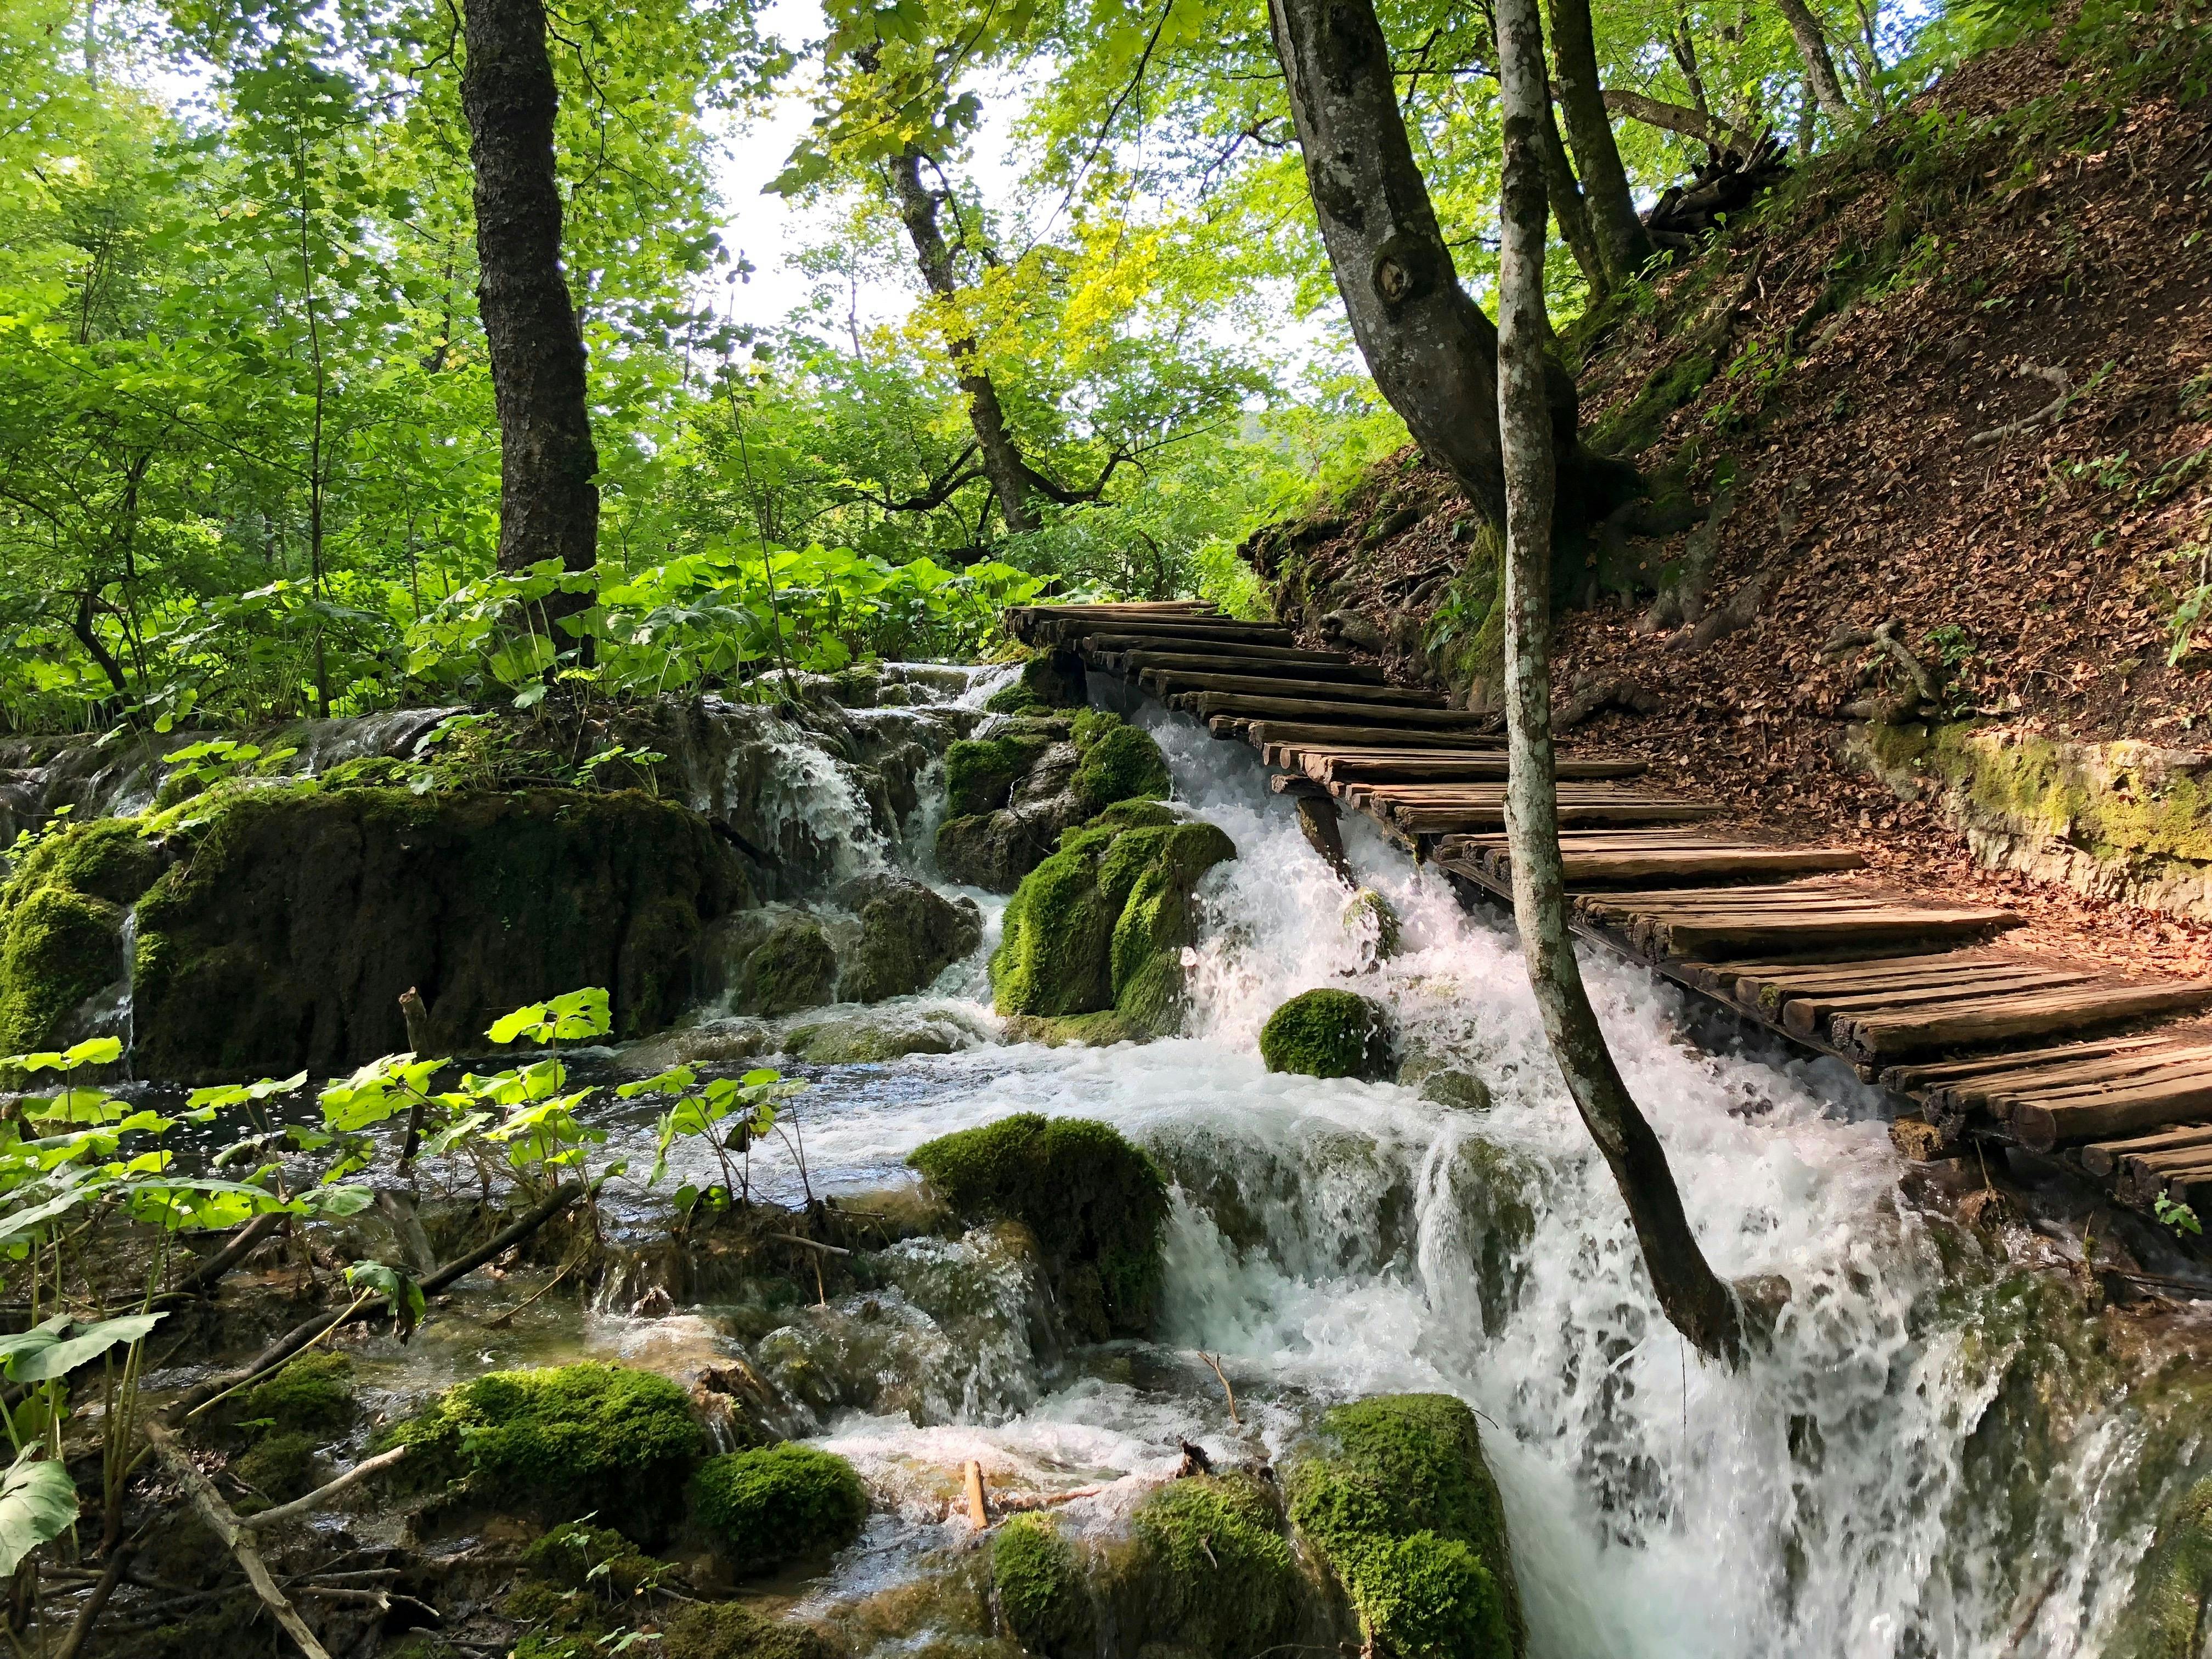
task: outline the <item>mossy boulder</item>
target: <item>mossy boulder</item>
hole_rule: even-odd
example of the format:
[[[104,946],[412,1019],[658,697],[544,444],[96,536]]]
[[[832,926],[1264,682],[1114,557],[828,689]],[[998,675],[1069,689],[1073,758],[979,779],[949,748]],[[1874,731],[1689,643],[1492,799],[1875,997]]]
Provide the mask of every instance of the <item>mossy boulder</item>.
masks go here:
[[[107,819],[70,827],[40,842],[26,854],[0,890],[0,1054],[38,1049],[59,1040],[74,1012],[88,999],[124,977],[123,937],[125,912],[161,874],[167,859],[157,844],[141,835],[137,821]]]
[[[2111,1659],[2195,1659],[2202,1651],[2202,1635],[2212,1593],[2212,1479],[2197,1482],[2161,1517],[2151,1548],[2137,1568],[2132,1596],[2113,1637],[2102,1651]]]
[[[579,1521],[559,1523],[532,1543],[523,1553],[521,1563],[524,1572],[566,1591],[600,1589],[609,1596],[626,1601],[667,1571],[665,1564],[647,1554],[617,1531]]]
[[[285,1503],[305,1495],[320,1484],[319,1443],[316,1435],[297,1431],[278,1431],[262,1435],[253,1444],[230,1462],[228,1474],[272,1504]]]
[[[1214,865],[1236,855],[1233,842],[1214,824],[1183,819],[1158,803],[1134,800],[1114,805],[1084,828],[1064,834],[1060,849],[1024,878],[1005,912],[1001,944],[989,963],[995,1006],[1000,1014],[1054,1017],[1115,1012],[1128,1025],[1158,1036],[1172,1032],[1179,1023],[1183,988],[1181,950],[1196,936],[1191,896],[1198,879]]]
[[[948,816],[937,835],[938,866],[950,878],[1007,892],[1053,852],[1062,834],[1117,803],[1165,797],[1172,783],[1155,740],[1108,711],[1083,710],[1068,720],[1016,721],[1006,732],[976,744],[970,756],[957,744],[948,755]],[[1018,753],[1028,756],[1011,775],[1005,769]]]
[[[303,1431],[331,1437],[350,1426],[356,1414],[353,1361],[346,1353],[317,1350],[290,1361],[274,1375],[246,1393],[240,1410],[247,1421],[267,1421],[277,1431]]]
[[[870,1506],[866,1489],[849,1463],[833,1454],[800,1444],[786,1443],[714,1456],[701,1466],[690,1482],[690,1504],[694,1520],[733,1553],[742,1571],[766,1571],[791,1560],[822,1554],[848,1545],[858,1536]]]
[[[1166,1180],[1148,1154],[1103,1122],[1021,1114],[925,1143],[908,1158],[938,1198],[962,1219],[1018,1221],[1036,1237],[1063,1317],[1076,1334],[1091,1341],[1146,1333],[1152,1322],[1161,1277],[1161,1247],[1168,1209]]]
[[[841,968],[837,987],[840,1000],[866,1003],[923,990],[948,966],[974,951],[982,934],[981,912],[972,899],[949,901],[919,881],[885,872],[856,878],[839,890],[839,901],[857,915],[861,930]]]
[[[1466,1404],[1444,1395],[1382,1396],[1335,1407],[1323,1416],[1316,1439],[1293,1466],[1287,1486],[1291,1517],[1303,1537],[1336,1577],[1377,1646],[1405,1659],[1521,1659],[1527,1637],[1510,1561],[1502,1501],[1483,1457],[1477,1419]]]
[[[987,698],[984,708],[993,714],[1014,714],[1083,707],[1088,692],[1083,659],[1073,652],[1055,650],[1035,655],[1024,663],[1018,678]]]
[[[1342,912],[1342,923],[1369,966],[1395,957],[1402,949],[1402,924],[1395,908],[1382,894],[1369,887],[1357,890]]]
[[[396,999],[415,985],[428,1004],[428,1045],[439,1053],[481,1048],[486,1025],[514,1006],[588,984],[609,988],[617,1036],[642,1036],[668,1025],[692,999],[696,949],[708,924],[752,902],[748,877],[732,851],[689,808],[639,793],[555,790],[428,795],[372,787],[327,792],[309,785],[254,788],[219,801],[204,821],[173,833],[189,850],[141,898],[136,969],[136,1053],[140,1075],[182,1082],[338,1070],[410,1045]]]
[[[729,999],[734,1010],[773,1017],[823,1006],[833,1000],[838,962],[823,924],[811,915],[794,911],[775,918],[767,925],[757,943],[744,957],[733,974]]]
[[[705,1437],[682,1385],[653,1373],[593,1361],[560,1367],[491,1372],[450,1389],[390,1437],[418,1449],[401,1468],[409,1480],[453,1484],[471,1505],[513,1510],[550,1522],[592,1516],[630,1537],[650,1542],[665,1535],[681,1511],[684,1486],[706,1449]]]
[[[1159,1489],[1134,1512],[1133,1531],[1151,1559],[1154,1599],[1151,1621],[1180,1650],[1223,1659],[1251,1659],[1293,1640],[1300,1619],[1301,1588],[1276,1495],[1256,1479],[1241,1474],[1177,1480]]]
[[[1088,1658],[1095,1648],[1096,1616],[1077,1554],[1050,1516],[1031,1513],[1014,1516],[994,1530],[991,1548],[992,1580],[998,1605],[1007,1627],[1026,1651],[1051,1659]]]
[[[727,1602],[701,1602],[681,1607],[664,1624],[661,1641],[652,1647],[659,1659],[836,1659],[840,1650],[811,1626],[791,1619],[770,1619],[743,1605]]]
[[[1262,1058],[1270,1072],[1298,1073],[1322,1079],[1354,1078],[1372,1081],[1389,1076],[1392,1070],[1393,1024],[1387,1010],[1371,999],[1347,991],[1324,988],[1299,994],[1277,1008],[1264,1024],[1259,1042]]]

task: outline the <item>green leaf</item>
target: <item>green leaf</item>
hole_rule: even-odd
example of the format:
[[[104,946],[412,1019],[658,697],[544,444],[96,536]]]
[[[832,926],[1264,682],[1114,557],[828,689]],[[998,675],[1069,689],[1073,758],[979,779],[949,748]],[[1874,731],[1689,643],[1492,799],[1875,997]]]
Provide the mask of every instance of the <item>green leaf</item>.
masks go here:
[[[142,1340],[166,1316],[166,1312],[120,1316],[80,1328],[76,1335],[65,1336],[56,1327],[68,1324],[68,1320],[51,1321],[21,1336],[7,1339],[0,1350],[0,1361],[12,1382],[33,1383],[60,1377],[119,1344],[133,1344]]]
[[[66,1532],[77,1520],[80,1507],[75,1486],[64,1464],[40,1456],[42,1447],[26,1447],[0,1479],[0,1578],[11,1577],[24,1558],[34,1549]]]

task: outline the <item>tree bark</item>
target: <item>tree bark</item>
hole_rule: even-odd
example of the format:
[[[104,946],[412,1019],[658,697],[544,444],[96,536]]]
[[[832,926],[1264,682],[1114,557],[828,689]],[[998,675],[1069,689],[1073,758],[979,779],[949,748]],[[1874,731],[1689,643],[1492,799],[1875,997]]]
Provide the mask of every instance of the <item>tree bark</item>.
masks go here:
[[[1637,212],[1609,119],[1599,78],[1589,0],[1552,0],[1559,103],[1598,244],[1616,283],[1632,279],[1653,255],[1654,246]]]
[[[1739,1361],[1742,1350],[1741,1313],[1734,1295],[1707,1265],[1685,1213],[1662,1147],[1620,1078],[1583,984],[1567,925],[1550,718],[1550,578],[1554,470],[1544,338],[1543,283],[1546,208],[1540,134],[1547,100],[1538,0],[1497,0],[1504,155],[1501,230],[1498,398],[1506,514],[1506,712],[1510,764],[1506,817],[1516,921],[1546,1035],[1586,1127],[1606,1159],[1628,1209],[1655,1291],[1667,1316],[1692,1343],[1713,1358]]]
[[[1547,97],[1544,120],[1539,136],[1552,215],[1593,296],[1602,295],[1612,289],[1610,277],[1596,240],[1588,209],[1557,125],[1551,100]]]
[[[1609,89],[1603,93],[1603,103],[1608,111],[1723,149],[1734,147],[1747,152],[1756,137],[1709,113],[1651,98],[1632,91]]]
[[[1847,130],[1856,124],[1856,113],[1844,95],[1822,27],[1804,0],[1775,0],[1796,40],[1819,106],[1839,129]]]
[[[466,0],[462,105],[471,131],[480,299],[502,443],[499,568],[511,573],[551,558],[571,574],[595,568],[599,506],[586,398],[586,361],[579,321],[561,265],[562,210],[556,178],[553,134],[557,100],[541,0]],[[550,595],[543,607],[549,623],[590,606],[591,593]],[[589,663],[592,641],[586,635],[579,654]]]
[[[994,385],[980,363],[975,340],[955,325],[946,330],[945,346],[968,407],[984,468],[1008,530],[1026,532],[1038,526],[1030,502],[1030,473],[1012,441]],[[915,248],[918,267],[931,294],[944,302],[954,300],[959,288],[950,251],[937,222],[939,198],[923,186],[920,171],[921,151],[910,146],[890,163],[891,181],[901,216]]]
[[[1678,9],[1676,30],[1669,38],[1670,49],[1689,90],[1695,108],[1701,113],[1711,115],[1711,107],[1686,13]]]

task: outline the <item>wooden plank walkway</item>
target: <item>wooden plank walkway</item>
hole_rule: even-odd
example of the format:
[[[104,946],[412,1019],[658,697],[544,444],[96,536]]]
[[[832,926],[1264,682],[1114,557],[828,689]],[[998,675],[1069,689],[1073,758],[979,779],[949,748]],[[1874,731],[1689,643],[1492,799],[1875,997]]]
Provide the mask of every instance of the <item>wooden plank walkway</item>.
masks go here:
[[[2119,975],[2101,967],[2004,948],[2002,937],[2020,919],[1999,908],[1927,900],[1884,885],[1849,848],[1765,844],[1697,825],[1724,811],[1650,787],[1635,760],[1564,755],[1559,763],[1562,850],[1575,929],[1797,1045],[1850,1061],[1861,1077],[1911,1097],[1928,1127],[1923,1144],[1939,1154],[1978,1139],[2056,1158],[2124,1203],[2148,1210],[2160,1197],[2212,1206],[2212,1044],[2163,1025],[2212,1006],[2212,982]],[[1249,743],[1273,769],[1276,792],[1361,812],[1406,851],[1445,872],[1465,899],[1510,899],[1510,860],[1502,830],[1506,760],[1491,719],[1450,709],[1439,692],[1396,686],[1343,653],[1300,648],[1285,625],[1237,621],[1192,601],[1154,604],[1017,606],[1006,614],[1010,631],[1030,644],[1073,652],[1085,664],[1203,721],[1216,737]]]

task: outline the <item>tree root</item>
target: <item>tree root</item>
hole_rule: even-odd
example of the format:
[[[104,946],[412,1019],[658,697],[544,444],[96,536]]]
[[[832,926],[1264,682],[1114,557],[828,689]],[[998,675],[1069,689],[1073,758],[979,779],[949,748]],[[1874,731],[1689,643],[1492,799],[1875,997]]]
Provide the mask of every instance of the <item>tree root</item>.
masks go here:
[[[1625,677],[1580,681],[1553,719],[1554,729],[1569,729],[1582,723],[1610,708],[1640,717],[1657,714],[1662,702],[1656,694]]]
[[[2015,367],[2014,374],[2039,378],[2057,387],[2057,395],[2045,406],[2018,420],[1968,436],[1965,442],[1969,448],[1988,446],[2029,431],[2061,415],[2075,393],[2070,379],[2063,367],[2048,367],[2022,362]]]

